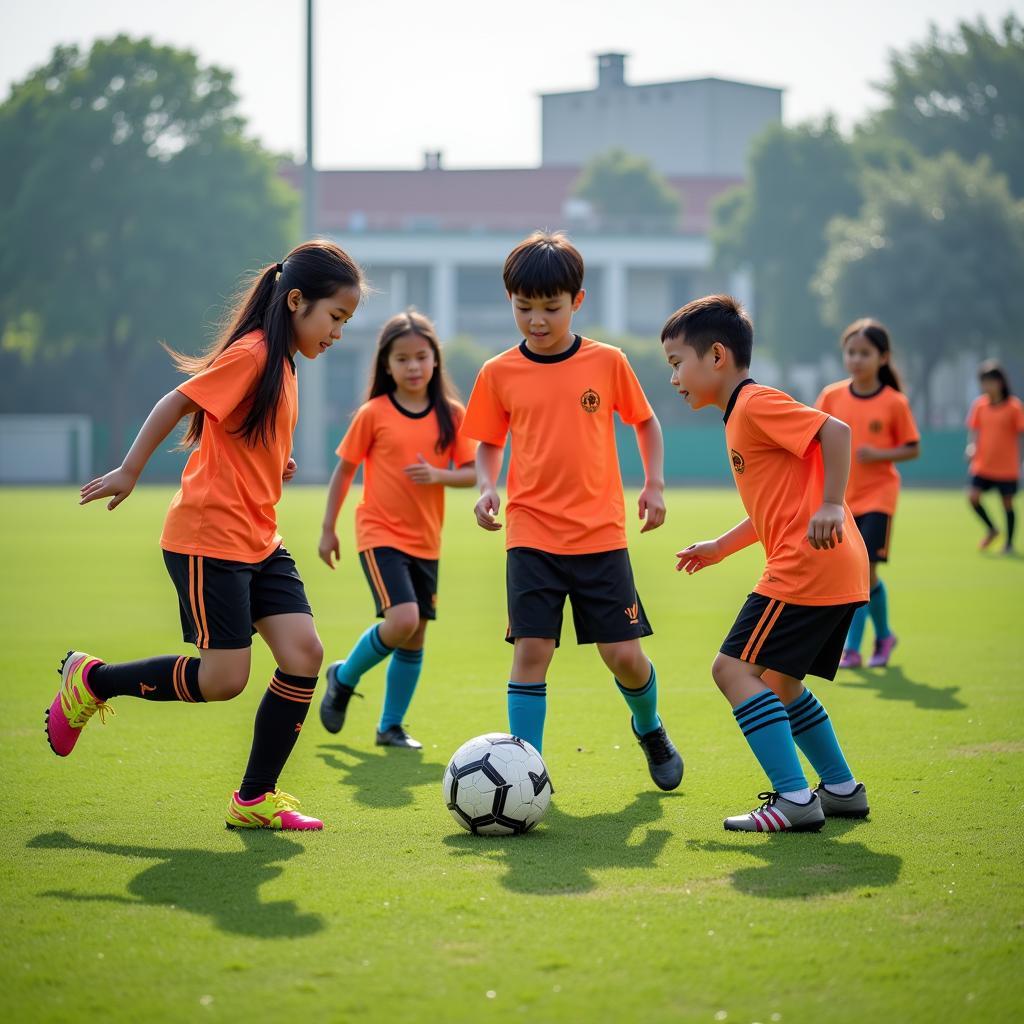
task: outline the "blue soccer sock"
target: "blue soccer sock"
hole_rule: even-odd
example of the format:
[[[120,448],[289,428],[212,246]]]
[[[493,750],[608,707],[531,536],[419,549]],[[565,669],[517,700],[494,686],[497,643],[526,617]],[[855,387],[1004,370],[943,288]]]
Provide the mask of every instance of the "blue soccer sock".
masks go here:
[[[662,723],[657,712],[657,679],[653,664],[651,664],[649,680],[640,690],[626,688],[616,677],[615,682],[632,713],[633,726],[638,735],[642,736],[657,729]]]
[[[363,633],[343,663],[335,671],[336,680],[340,684],[354,689],[363,674],[386,658],[394,650],[380,639],[379,624],[374,624]]]
[[[387,667],[385,697],[378,731],[383,732],[395,725],[401,725],[413,697],[421,672],[423,660],[423,650],[409,650],[396,648]]]
[[[808,786],[799,761],[786,709],[773,691],[767,689],[733,707],[733,714],[755,756],[768,777],[774,790],[782,794],[806,790]]]
[[[868,606],[875,630],[876,642],[885,639],[891,635],[888,619],[888,610],[887,591],[883,580],[878,580],[877,584],[870,592],[870,601]]]
[[[828,714],[812,692],[805,689],[802,695],[786,707],[790,722],[793,739],[818,773],[825,786],[834,786],[853,781],[853,776],[840,747]]]
[[[543,735],[546,712],[546,683],[521,684],[510,681],[508,685],[508,715],[510,732],[532,744],[538,751],[542,751]]]
[[[854,613],[844,646],[845,649],[859,651],[862,644],[865,630],[869,615],[869,605],[865,604],[857,608]]]

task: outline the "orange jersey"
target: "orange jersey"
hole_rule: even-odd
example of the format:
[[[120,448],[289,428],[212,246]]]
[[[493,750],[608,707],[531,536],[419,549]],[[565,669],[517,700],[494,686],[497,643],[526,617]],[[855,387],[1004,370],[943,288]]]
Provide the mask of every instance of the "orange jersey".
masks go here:
[[[507,488],[507,548],[530,547],[554,554],[585,554],[626,548],[625,507],[615,439],[614,412],[628,425],[649,420],[654,414],[624,353],[619,349],[577,336],[571,348],[556,356],[544,356],[531,352],[524,342],[487,361],[481,369],[468,404],[464,429],[474,438],[501,448],[510,434],[512,442]]]
[[[290,359],[285,361],[280,399],[274,417],[275,432],[268,445],[249,445],[236,432],[243,422],[267,358],[263,332],[255,332],[231,344],[211,365],[177,388],[206,412],[200,446],[190,454],[182,475],[181,485],[168,510],[160,543],[164,550],[252,563],[262,561],[280,545],[275,507],[281,496],[284,470],[291,454],[293,433],[298,413],[298,392],[295,368]]]
[[[1016,396],[1012,396],[994,405],[986,394],[975,399],[970,409],[966,423],[967,427],[976,432],[976,452],[970,463],[969,471],[972,476],[979,476],[998,481],[1013,481],[1020,477],[1021,454],[1019,436],[1024,430],[1024,406]]]
[[[847,506],[843,542],[832,549],[814,550],[806,537],[809,520],[822,503],[824,476],[822,454],[816,436],[829,416],[798,402],[780,391],[747,380],[738,385],[725,412],[726,443],[738,491],[757,535],[765,549],[768,561],[754,592],[792,604],[822,606],[866,601],[868,597],[868,560],[865,546]]]
[[[886,385],[870,395],[862,396],[855,393],[848,379],[825,387],[815,403],[817,408],[849,425],[852,433],[852,458],[845,500],[853,513],[858,516],[870,512],[879,512],[894,516],[901,479],[893,462],[858,462],[856,455],[858,448],[866,446],[885,449],[895,448],[918,442],[920,438],[910,406],[905,395]]]
[[[393,547],[417,558],[438,559],[444,512],[444,484],[415,484],[404,472],[405,467],[416,464],[421,454],[433,467],[446,468],[452,463],[458,466],[473,462],[476,446],[460,428],[465,412],[462,405],[452,404],[457,431],[454,443],[444,452],[437,453],[438,422],[432,406],[420,414],[404,410],[390,395],[380,395],[363,404],[357,411],[337,451],[339,458],[354,464],[364,463],[364,483],[362,499],[356,511],[357,550],[361,552],[373,547]]]

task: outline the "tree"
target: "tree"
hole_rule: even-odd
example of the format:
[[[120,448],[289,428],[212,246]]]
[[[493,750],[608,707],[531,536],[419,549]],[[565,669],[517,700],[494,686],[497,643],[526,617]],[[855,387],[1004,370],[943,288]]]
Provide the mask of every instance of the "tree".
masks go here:
[[[835,330],[865,314],[882,319],[893,332],[902,362],[910,362],[909,384],[922,397],[926,423],[931,421],[929,402],[931,374],[942,361],[966,350],[978,352],[1000,345],[1006,353],[1021,351],[1024,310],[1024,203],[1014,199],[1003,176],[993,174],[987,158],[968,165],[952,153],[935,159],[920,158],[910,171],[866,171],[865,204],[857,217],[838,217],[828,228],[829,248],[813,286],[822,298],[824,314]]]
[[[612,230],[649,230],[666,231],[674,229],[678,222],[681,206],[680,196],[646,158],[629,154],[621,149],[613,149],[592,159],[584,169],[572,190],[574,195],[589,202],[598,215],[603,226]]]
[[[277,174],[275,159],[245,136],[229,72],[199,66],[193,54],[121,36],[96,43],[86,55],[74,47],[58,47],[47,64],[16,85],[0,109],[0,189],[6,200],[0,212],[0,324],[7,349],[15,335],[23,359],[38,367],[91,364],[86,408],[108,424],[111,448],[121,448],[134,392],[143,392],[145,408],[158,396],[139,373],[167,363],[157,346],[159,338],[178,348],[195,349],[203,325],[245,268],[280,258],[294,239],[298,198]]]
[[[1024,25],[1015,14],[1008,14],[994,33],[982,18],[975,24],[961,22],[956,32],[945,36],[933,25],[927,40],[903,53],[891,54],[888,80],[879,86],[888,104],[867,126],[868,131],[904,139],[923,154],[934,156],[946,151],[956,152],[968,161],[987,154],[996,170],[1007,175],[1013,193],[1024,198]]]

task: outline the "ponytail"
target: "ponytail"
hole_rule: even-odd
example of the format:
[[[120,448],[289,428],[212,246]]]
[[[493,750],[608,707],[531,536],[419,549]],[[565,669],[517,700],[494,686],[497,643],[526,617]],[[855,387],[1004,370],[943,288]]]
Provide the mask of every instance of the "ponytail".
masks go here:
[[[881,322],[870,318],[862,318],[847,326],[841,337],[841,349],[845,346],[850,339],[857,335],[863,335],[881,354],[889,357],[886,362],[879,366],[878,375],[881,384],[899,392],[903,390],[899,375],[892,363],[890,338],[887,330]]]

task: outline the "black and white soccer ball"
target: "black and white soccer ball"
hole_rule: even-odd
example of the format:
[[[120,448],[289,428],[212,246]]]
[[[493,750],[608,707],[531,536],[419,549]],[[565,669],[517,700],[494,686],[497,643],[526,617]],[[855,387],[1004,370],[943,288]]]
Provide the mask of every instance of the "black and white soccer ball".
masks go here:
[[[528,832],[538,824],[546,812],[553,791],[546,767],[539,751],[525,740],[506,733],[490,733],[470,739],[456,751],[445,770],[442,786],[444,800],[454,819],[465,829],[475,834],[492,835],[512,835]]]

